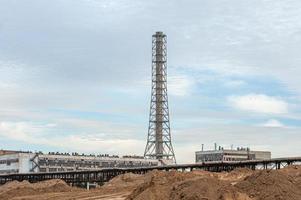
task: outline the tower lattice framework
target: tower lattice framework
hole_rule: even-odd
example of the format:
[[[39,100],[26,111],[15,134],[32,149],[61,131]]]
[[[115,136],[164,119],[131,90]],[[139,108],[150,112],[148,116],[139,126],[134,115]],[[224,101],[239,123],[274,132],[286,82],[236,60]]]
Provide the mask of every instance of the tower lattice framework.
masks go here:
[[[167,44],[166,35],[161,32],[156,32],[152,37],[152,84],[150,110],[149,120],[148,135],[147,142],[144,154],[145,157],[150,158],[164,160],[170,160],[174,163],[176,163],[175,156],[171,140],[169,113],[168,103],[167,86]]]

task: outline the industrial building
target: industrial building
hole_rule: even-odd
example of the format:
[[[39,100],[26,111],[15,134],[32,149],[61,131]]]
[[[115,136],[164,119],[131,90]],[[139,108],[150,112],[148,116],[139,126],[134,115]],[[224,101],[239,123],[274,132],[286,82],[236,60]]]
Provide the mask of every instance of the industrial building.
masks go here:
[[[271,159],[271,152],[267,151],[252,151],[248,148],[227,149],[225,149],[221,147],[217,148],[219,149],[215,148],[214,150],[209,150],[203,151],[205,150],[195,152],[195,155],[196,163],[206,162],[225,161],[236,161],[257,160],[262,160]]]
[[[160,161],[153,159],[145,159],[139,156],[125,156],[121,157],[117,156],[101,155],[88,155],[73,153],[72,154],[66,153],[52,153],[44,154],[40,152],[38,153],[27,152],[19,151],[12,151],[0,150],[0,174],[24,173],[35,172],[59,172],[81,170],[95,170],[103,168],[112,168],[116,167],[120,168],[139,167],[143,167],[156,166],[160,165]]]

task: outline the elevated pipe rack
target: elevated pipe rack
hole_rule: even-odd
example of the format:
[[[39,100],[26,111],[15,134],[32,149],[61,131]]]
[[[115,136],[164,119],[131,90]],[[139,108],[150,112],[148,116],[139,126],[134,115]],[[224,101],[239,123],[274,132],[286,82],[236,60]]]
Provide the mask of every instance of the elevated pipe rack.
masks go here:
[[[26,180],[32,183],[46,180],[55,179],[63,179],[66,183],[76,185],[89,182],[102,184],[108,181],[114,177],[122,174],[127,173],[144,174],[152,170],[160,170],[169,171],[174,170],[181,171],[185,171],[202,170],[214,172],[230,171],[236,168],[262,169],[268,170],[269,169],[278,169],[294,164],[301,164],[301,157],[290,157],[288,158],[278,158],[266,160],[237,161],[217,162],[198,163],[194,164],[182,164],[162,166],[149,167],[131,168],[110,168],[98,170],[78,171],[61,172],[47,173],[24,173],[4,175],[0,175],[0,184],[4,184],[7,182],[16,180],[17,181],[21,181]]]

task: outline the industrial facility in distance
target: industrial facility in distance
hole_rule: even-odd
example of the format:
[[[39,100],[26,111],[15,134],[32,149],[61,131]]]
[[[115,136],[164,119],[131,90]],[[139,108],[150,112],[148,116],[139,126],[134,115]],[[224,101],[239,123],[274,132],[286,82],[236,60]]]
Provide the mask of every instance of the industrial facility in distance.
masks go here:
[[[157,166],[160,164],[158,160],[144,159],[143,157],[135,156],[126,156],[118,157],[120,156],[100,155],[88,155],[73,153],[74,154],[62,153],[50,153],[44,154],[40,152],[36,153],[20,151],[14,151],[0,150],[0,174],[26,173],[35,172],[65,172],[69,171],[92,170],[96,170],[104,168],[112,168],[117,167],[121,168],[142,167],[146,167]]]
[[[123,156],[123,157],[104,155],[84,155],[64,153],[47,153],[49,154],[16,151],[10,151],[0,150],[0,174],[22,173],[37,172],[64,172],[71,171],[94,170],[105,168],[112,168],[116,167],[120,168],[141,167],[148,167],[162,165],[171,164],[176,162],[175,156],[171,141],[169,118],[168,98],[167,93],[167,56],[166,35],[161,32],[156,32],[152,37],[152,89],[149,124],[147,143],[145,148],[144,157],[134,156]]]
[[[152,90],[150,108],[149,123],[146,147],[145,146],[144,156],[124,156],[96,155],[87,155],[75,153],[49,153],[45,154],[41,152],[34,153],[32,152],[16,151],[0,150],[0,174],[28,173],[32,172],[49,173],[90,170],[97,170],[105,168],[117,168],[150,167],[164,165],[176,164],[176,158],[172,144],[170,126],[167,87],[167,36],[162,32],[156,32],[152,37]],[[248,148],[240,148],[236,150],[230,150],[221,148],[217,149],[215,145],[215,150],[205,151],[199,151],[195,153],[196,159],[196,163],[220,161],[235,161],[271,159],[271,153],[264,151],[252,151]]]
[[[213,150],[208,150],[204,151],[202,146],[202,150],[200,151],[195,152],[195,157],[196,163],[208,162],[225,161],[237,161],[256,160],[264,160],[271,159],[271,152],[267,151],[251,151],[250,148],[245,148],[229,149],[225,149],[222,147],[217,148],[215,144],[215,149]]]

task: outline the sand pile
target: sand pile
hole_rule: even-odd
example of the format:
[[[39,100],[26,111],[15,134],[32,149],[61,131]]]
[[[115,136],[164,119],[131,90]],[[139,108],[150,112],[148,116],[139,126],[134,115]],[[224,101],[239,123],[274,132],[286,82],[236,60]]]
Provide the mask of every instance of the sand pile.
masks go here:
[[[255,197],[259,200],[301,200],[301,189],[293,178],[286,174],[280,171],[276,171],[272,170],[273,171],[257,171],[243,180],[236,184],[236,187],[248,194],[251,197]]]
[[[74,190],[72,187],[68,186],[65,182],[61,180],[54,179],[52,180],[42,181],[42,182],[31,184],[29,182],[25,181],[20,182],[16,181],[10,182],[0,187],[0,199],[3,200],[8,199],[12,199],[13,197],[30,195],[34,195],[46,193],[63,192],[68,192]]]
[[[230,181],[232,185],[234,185],[238,183],[238,182],[251,175],[254,171],[250,169],[246,168],[237,168],[230,172],[226,172],[216,173],[217,177],[221,180],[228,181]]]
[[[198,200],[200,199],[207,200],[250,200],[246,194],[242,194],[235,188],[230,184],[226,182],[219,180],[214,177],[202,177],[198,178],[187,180],[181,182],[173,185],[171,192],[168,199],[177,200]]]
[[[175,182],[182,181],[188,178],[187,176],[186,178],[187,173],[175,172],[176,171],[169,172],[165,172],[155,170],[151,172],[146,174],[144,178],[144,182],[135,189],[132,193],[127,199],[132,200],[132,199],[139,200],[153,200],[168,199],[171,191],[171,185]]]
[[[141,175],[139,175],[131,173],[126,173],[128,174],[123,174],[116,177],[111,180],[103,186],[100,189],[104,191],[105,192],[119,192],[122,190],[132,190],[136,187],[144,182],[144,177]]]
[[[106,184],[107,186],[111,185],[113,186],[117,186],[127,184],[131,184],[143,179],[142,175],[135,174],[131,173],[126,173],[128,174],[122,174],[116,177],[115,177]]]
[[[237,169],[229,173],[212,173],[199,171],[183,173],[181,172],[172,172],[154,171],[149,173],[144,176],[144,180],[142,184],[137,186],[135,190],[130,194],[127,200],[199,200],[197,199],[206,200],[301,200],[301,167],[291,167],[283,170],[263,171],[254,171],[247,169]]]
[[[248,169],[237,169],[231,172],[214,173],[202,171],[184,172],[170,171],[171,172],[159,171],[153,171],[143,175],[136,175],[131,173],[118,176],[113,179],[102,187],[88,191],[83,189],[71,188],[64,182],[60,180],[53,180],[32,184],[25,181],[21,182],[10,182],[0,187],[0,200],[6,200],[10,199],[17,200],[51,200],[64,200],[68,199],[72,200],[105,199],[113,199],[114,194],[120,197],[115,199],[140,200],[301,200],[301,167],[291,166],[280,170],[264,171],[262,170],[252,171]]]
[[[291,166],[284,168],[280,170],[282,172],[291,178],[294,179],[297,184],[297,186],[301,188],[301,166]]]
[[[127,199],[130,200],[198,200],[250,200],[247,195],[241,193],[227,181],[223,181],[219,179],[217,174],[213,173],[199,171],[195,172],[190,172],[186,173],[173,171],[173,172],[154,171],[145,175],[145,179],[143,183],[135,189]]]

